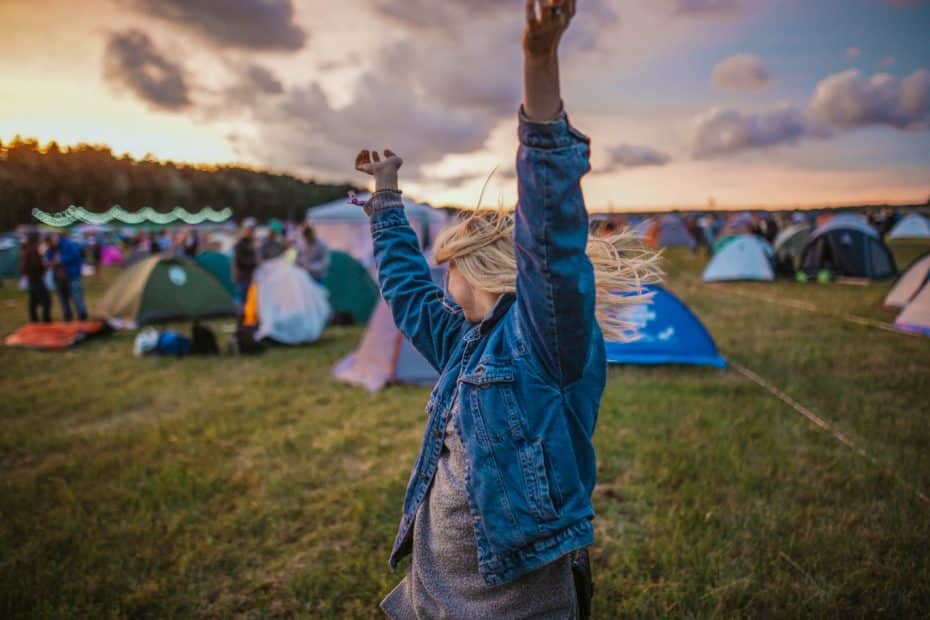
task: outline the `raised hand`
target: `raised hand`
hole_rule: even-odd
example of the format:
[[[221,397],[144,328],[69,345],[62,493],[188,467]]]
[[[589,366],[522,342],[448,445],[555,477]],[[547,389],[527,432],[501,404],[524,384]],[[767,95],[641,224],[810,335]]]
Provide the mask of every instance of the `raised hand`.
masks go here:
[[[523,45],[524,51],[528,56],[539,57],[548,57],[556,55],[560,41],[575,14],[576,0],[526,0],[526,25],[523,37]]]
[[[376,191],[382,189],[397,189],[398,181],[398,171],[403,164],[403,160],[390,149],[385,149],[383,161],[377,151],[365,149],[359,152],[356,158],[355,165],[356,170],[367,173],[375,178],[376,186]]]

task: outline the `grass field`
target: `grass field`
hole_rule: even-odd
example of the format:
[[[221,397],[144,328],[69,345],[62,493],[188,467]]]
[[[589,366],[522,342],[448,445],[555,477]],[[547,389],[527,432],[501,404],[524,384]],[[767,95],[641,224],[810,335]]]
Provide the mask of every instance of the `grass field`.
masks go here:
[[[386,566],[407,478],[418,448],[428,389],[394,387],[375,395],[330,381],[329,368],[359,342],[361,329],[335,327],[313,348],[272,349],[260,357],[173,360],[132,358],[132,334],[122,333],[58,354],[0,349],[0,617],[281,617],[378,618],[377,604],[401,576]],[[875,466],[737,372],[687,368],[611,368],[596,435],[600,473],[596,492],[595,617],[927,617],[930,613],[930,508],[906,484],[930,494],[930,339],[902,335],[847,321],[847,314],[887,322],[894,317],[880,306],[890,283],[857,286],[784,283],[704,286],[699,280],[704,261],[674,250],[667,254],[668,285],[699,314],[728,358],[754,371],[836,426],[882,464]],[[8,284],[0,289],[0,335],[10,333],[26,318],[24,296]],[[892,246],[901,267],[930,247],[916,242]],[[88,285],[91,303],[113,274],[104,274]]]

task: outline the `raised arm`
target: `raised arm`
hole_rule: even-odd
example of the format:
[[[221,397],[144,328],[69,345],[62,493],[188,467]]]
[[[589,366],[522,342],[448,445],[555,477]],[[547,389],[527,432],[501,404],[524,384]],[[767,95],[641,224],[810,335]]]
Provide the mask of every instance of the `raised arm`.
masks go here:
[[[387,149],[383,161],[377,152],[361,151],[356,160],[356,169],[375,176],[375,192],[365,208],[369,215],[380,291],[390,308],[396,325],[401,332],[438,372],[443,369],[464,325],[464,320],[459,310],[444,300],[444,290],[432,281],[430,268],[420,250],[417,236],[407,220],[398,188],[398,171],[403,162],[396,154]]]
[[[595,316],[595,285],[593,268],[586,254],[588,223],[580,181],[589,168],[589,139],[571,127],[563,111],[559,84],[558,45],[575,12],[575,0],[527,0],[527,27],[524,36],[524,97],[519,130],[520,145],[517,158],[518,200],[514,233],[518,271],[516,287],[519,318],[545,371],[564,387],[574,383],[583,373],[592,339],[597,332]]]

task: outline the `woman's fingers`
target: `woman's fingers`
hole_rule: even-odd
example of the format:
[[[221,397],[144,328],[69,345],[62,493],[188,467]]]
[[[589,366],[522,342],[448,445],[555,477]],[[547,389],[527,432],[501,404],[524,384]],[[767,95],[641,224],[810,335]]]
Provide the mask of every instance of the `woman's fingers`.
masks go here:
[[[538,0],[526,0],[526,20],[528,25],[535,26],[538,20],[537,10],[537,6]]]
[[[355,164],[355,168],[360,171],[367,172],[369,171],[365,169],[367,165],[369,165],[371,161],[370,154],[368,150],[361,150],[356,158]]]
[[[372,155],[372,159],[375,164],[380,163],[380,157],[377,151],[373,150],[371,154]]]

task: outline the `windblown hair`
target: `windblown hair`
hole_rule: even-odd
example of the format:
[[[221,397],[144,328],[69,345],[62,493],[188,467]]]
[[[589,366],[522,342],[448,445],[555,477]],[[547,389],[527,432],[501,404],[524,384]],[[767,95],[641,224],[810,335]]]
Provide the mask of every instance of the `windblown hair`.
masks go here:
[[[596,288],[596,318],[606,338],[613,341],[626,342],[639,338],[636,323],[631,320],[631,311],[641,305],[651,303],[652,293],[644,291],[644,285],[658,282],[662,274],[659,264],[659,254],[644,247],[627,228],[604,236],[589,236],[586,252],[593,266]],[[434,245],[434,258],[438,264],[453,263],[467,283],[475,288],[498,294],[515,292],[517,269],[514,238],[514,217],[499,209],[463,212],[456,223],[439,234]]]

